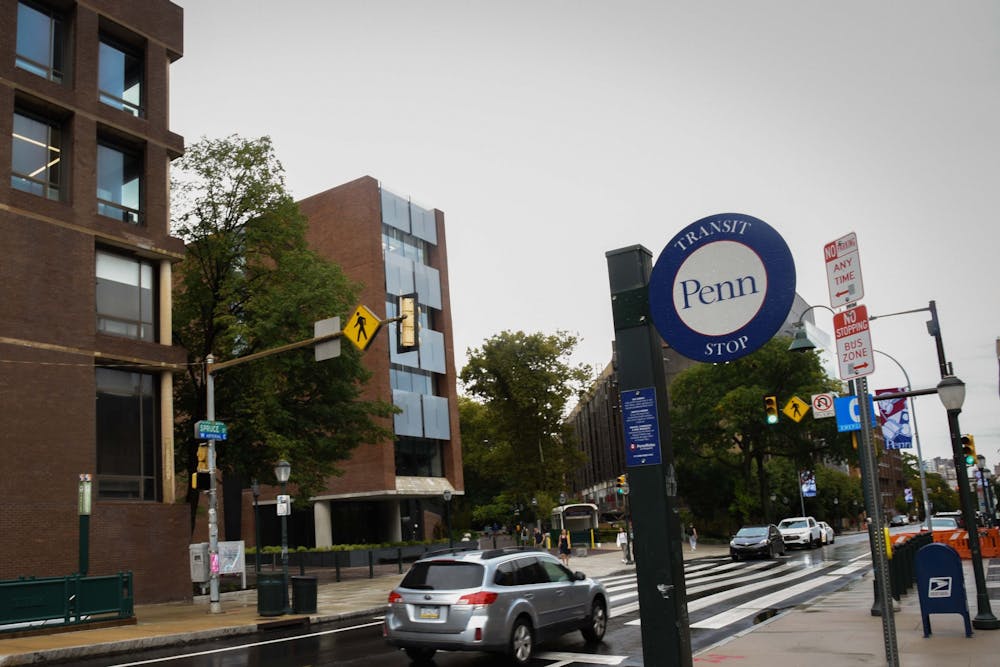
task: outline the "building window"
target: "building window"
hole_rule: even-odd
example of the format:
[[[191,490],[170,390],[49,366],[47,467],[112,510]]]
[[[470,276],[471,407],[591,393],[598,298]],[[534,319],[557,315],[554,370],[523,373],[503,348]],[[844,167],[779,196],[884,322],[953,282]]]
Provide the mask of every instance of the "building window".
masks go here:
[[[104,499],[139,500],[152,501],[158,499],[158,415],[157,378],[153,375],[108,368],[96,368],[97,496]]]
[[[24,2],[18,2],[15,66],[23,69],[58,83],[62,82],[64,70],[65,36],[65,24],[59,16],[47,10],[35,7]]]
[[[97,158],[97,189],[98,213],[132,224],[141,224],[142,159],[139,155],[105,144],[99,144]]]
[[[96,299],[98,332],[155,342],[155,299],[154,268],[152,263],[99,250],[96,254]]]
[[[12,140],[12,161],[11,184],[14,188],[55,200],[60,200],[61,165],[61,133],[58,125],[20,112],[15,112],[13,117]]]
[[[141,58],[118,47],[102,36],[99,49],[99,87],[100,101],[117,109],[123,110],[137,117],[142,115],[141,98],[143,71],[143,63]]]
[[[400,438],[395,443],[395,467],[397,476],[443,477],[442,450],[440,441],[420,438]]]

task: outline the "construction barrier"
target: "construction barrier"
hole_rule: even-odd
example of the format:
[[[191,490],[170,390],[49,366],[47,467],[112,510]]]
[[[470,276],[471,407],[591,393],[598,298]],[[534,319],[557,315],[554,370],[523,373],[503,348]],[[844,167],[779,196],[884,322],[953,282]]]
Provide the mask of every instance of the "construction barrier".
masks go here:
[[[971,552],[969,547],[968,534],[966,530],[933,530],[933,542],[944,544],[953,548],[962,559],[971,559]],[[985,558],[1000,558],[1000,528],[986,528],[980,527],[978,530],[981,556]],[[927,534],[925,530],[918,533],[901,533],[894,535],[893,546],[899,544],[915,535]]]

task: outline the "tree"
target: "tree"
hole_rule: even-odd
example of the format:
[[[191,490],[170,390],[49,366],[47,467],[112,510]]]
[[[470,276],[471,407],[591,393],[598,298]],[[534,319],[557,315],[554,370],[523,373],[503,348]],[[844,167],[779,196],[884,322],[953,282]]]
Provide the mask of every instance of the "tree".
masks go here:
[[[187,243],[186,257],[176,268],[172,327],[175,342],[189,350],[188,372],[176,379],[175,404],[177,411],[175,442],[177,469],[192,472],[197,464],[193,422],[206,417],[206,390],[203,361],[211,353],[221,362],[312,337],[313,321],[337,315],[345,318],[357,302],[358,286],[347,279],[339,266],[320,257],[306,247],[306,221],[284,186],[283,170],[267,137],[251,140],[233,136],[222,139],[204,139],[192,145],[174,167],[173,231]],[[218,445],[218,467],[243,485],[251,477],[273,482],[273,465],[283,457],[294,464],[294,481],[302,498],[314,494],[359,442],[376,442],[392,435],[379,420],[396,411],[390,403],[361,400],[362,387],[370,376],[356,350],[345,344],[339,357],[317,364],[310,348],[285,352],[214,373],[216,419],[228,424],[228,439]],[[193,525],[199,493],[188,492]]]
[[[670,385],[672,440],[675,444],[680,492],[703,517],[711,516],[721,507],[741,520],[771,515],[770,500],[772,486],[766,461],[773,457],[788,458],[796,469],[814,469],[820,460],[844,461],[853,456],[849,437],[838,435],[832,419],[814,420],[808,415],[798,423],[783,416],[777,424],[766,424],[763,400],[765,396],[776,396],[780,407],[794,396],[807,398],[812,394],[840,390],[841,382],[826,375],[816,352],[796,353],[788,352],[789,338],[776,337],[751,354],[726,364],[698,364],[680,373]]]
[[[575,449],[571,427],[564,421],[569,400],[588,386],[594,372],[586,365],[571,366],[568,360],[577,343],[576,337],[561,331],[551,335],[505,331],[485,341],[481,347],[469,351],[469,360],[459,376],[466,391],[478,401],[479,408],[473,410],[467,405],[462,414],[463,441],[469,442],[468,426],[474,427],[480,435],[467,450],[470,454],[463,457],[467,476],[489,482],[493,488],[507,491],[494,495],[495,511],[518,504],[528,506],[533,498],[539,498],[539,514],[551,508],[550,499],[558,496],[567,478],[580,463],[582,454]]]

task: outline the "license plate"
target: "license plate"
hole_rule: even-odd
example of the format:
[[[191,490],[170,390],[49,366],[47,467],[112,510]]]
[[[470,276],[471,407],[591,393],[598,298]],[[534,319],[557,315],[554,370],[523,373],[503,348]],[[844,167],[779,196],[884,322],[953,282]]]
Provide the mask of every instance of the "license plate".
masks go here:
[[[427,620],[438,620],[440,615],[439,607],[435,606],[421,606],[419,612],[419,618]]]

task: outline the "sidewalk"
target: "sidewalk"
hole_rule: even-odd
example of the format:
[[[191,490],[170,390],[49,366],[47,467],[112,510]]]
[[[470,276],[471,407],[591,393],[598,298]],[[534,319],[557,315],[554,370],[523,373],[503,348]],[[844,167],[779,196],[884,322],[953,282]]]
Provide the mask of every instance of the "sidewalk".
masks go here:
[[[136,624],[26,637],[0,638],[0,666],[34,664],[55,660],[70,660],[175,645],[196,640],[255,633],[270,626],[297,623],[319,623],[381,614],[389,592],[401,578],[397,570],[368,579],[366,567],[363,576],[345,576],[343,582],[321,582],[317,592],[317,614],[258,617],[255,590],[221,594],[223,613],[210,614],[207,597],[199,596],[194,602],[136,606]],[[768,667],[809,663],[811,667],[840,667],[844,665],[886,665],[882,620],[869,614],[874,594],[870,573],[841,590],[818,601],[795,608],[694,656],[695,664],[723,664],[738,667]],[[1000,631],[976,631],[972,638],[966,638],[960,615],[931,615],[932,637],[924,639],[917,593],[912,588],[894,616],[900,664],[906,667],[992,667],[1000,663]],[[571,568],[599,578],[634,568],[621,562],[620,550],[609,549],[571,558]],[[685,559],[729,554],[726,545],[700,544],[696,553],[684,546]],[[966,568],[966,588],[972,617],[976,614],[975,587],[970,568]],[[1000,605],[993,604],[995,615]]]

